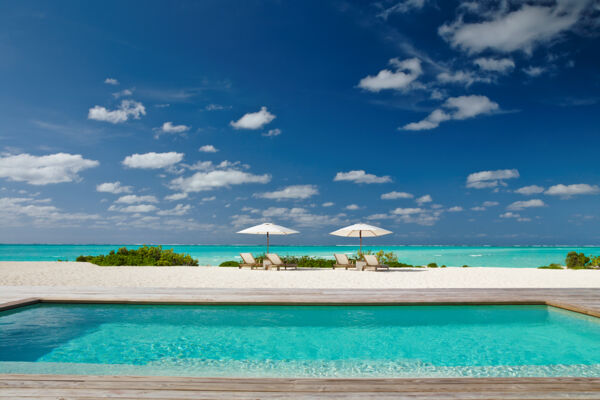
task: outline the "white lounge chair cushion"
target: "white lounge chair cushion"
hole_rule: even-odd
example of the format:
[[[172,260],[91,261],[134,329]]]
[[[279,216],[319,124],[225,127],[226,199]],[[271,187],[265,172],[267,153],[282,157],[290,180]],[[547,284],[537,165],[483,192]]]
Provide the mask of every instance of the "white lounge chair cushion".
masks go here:
[[[280,265],[284,264],[283,262],[277,254],[271,253],[269,254],[267,254],[267,258],[275,265]]]
[[[349,265],[350,263],[347,255],[345,254],[334,254],[334,256],[338,265]]]
[[[365,260],[368,266],[374,266],[379,265],[379,262],[376,256],[374,255],[369,255],[365,254],[364,257]]]
[[[241,256],[244,263],[247,264],[256,264],[256,262],[254,258],[251,253],[240,253],[240,257]]]

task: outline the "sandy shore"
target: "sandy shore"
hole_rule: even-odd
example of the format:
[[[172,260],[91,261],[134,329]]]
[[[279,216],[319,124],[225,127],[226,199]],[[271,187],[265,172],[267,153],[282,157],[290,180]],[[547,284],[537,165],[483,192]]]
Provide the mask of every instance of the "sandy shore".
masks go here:
[[[433,269],[400,269],[387,272],[332,270],[267,271],[212,267],[100,267],[86,263],[64,262],[0,262],[0,286],[59,286],[82,287],[143,287],[228,288],[600,288],[600,271],[590,270],[544,270],[524,268],[455,268]]]

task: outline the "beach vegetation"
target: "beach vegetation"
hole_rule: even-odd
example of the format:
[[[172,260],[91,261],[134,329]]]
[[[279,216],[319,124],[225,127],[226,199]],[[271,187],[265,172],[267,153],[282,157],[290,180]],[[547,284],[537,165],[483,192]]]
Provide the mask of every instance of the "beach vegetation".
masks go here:
[[[228,261],[226,261],[221,263],[219,266],[222,267],[239,267],[240,263],[236,261],[232,260]]]
[[[437,263],[433,262],[431,263],[430,263],[426,266],[429,268],[438,268],[438,267]]]
[[[77,257],[76,261],[81,262],[89,262],[101,266],[198,266],[198,261],[187,254],[179,254],[174,252],[173,249],[163,249],[162,246],[143,246],[137,249],[128,249],[125,247],[120,248],[116,251],[112,250],[108,255],[84,256],[84,255]]]
[[[552,263],[550,264],[545,266],[541,266],[537,268],[539,269],[563,269],[563,268],[560,264]]]
[[[462,266],[462,268],[470,268],[470,266],[469,266],[465,264],[465,265]]]
[[[567,268],[572,269],[596,269],[600,267],[600,257],[591,255],[588,257],[583,253],[579,253],[572,251],[567,254],[565,261]]]

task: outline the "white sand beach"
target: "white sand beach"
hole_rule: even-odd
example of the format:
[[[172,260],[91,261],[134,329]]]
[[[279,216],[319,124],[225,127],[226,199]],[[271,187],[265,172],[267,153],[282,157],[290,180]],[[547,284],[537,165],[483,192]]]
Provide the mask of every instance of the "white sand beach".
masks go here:
[[[179,288],[359,288],[367,289],[380,288],[600,288],[600,270],[544,270],[529,268],[443,268],[434,269],[420,268],[385,271],[325,270],[306,270],[270,271],[212,267],[101,267],[87,263],[65,262],[0,262],[0,286],[55,286],[78,287],[156,287]]]

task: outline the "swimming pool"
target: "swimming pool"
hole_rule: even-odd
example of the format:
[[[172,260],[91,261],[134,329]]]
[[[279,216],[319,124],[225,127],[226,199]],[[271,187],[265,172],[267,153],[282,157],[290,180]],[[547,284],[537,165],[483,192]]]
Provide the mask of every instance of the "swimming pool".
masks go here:
[[[43,303],[0,312],[0,373],[97,374],[250,377],[469,377],[514,376],[600,376],[600,319],[543,305],[335,306],[271,306],[63,304]]]

